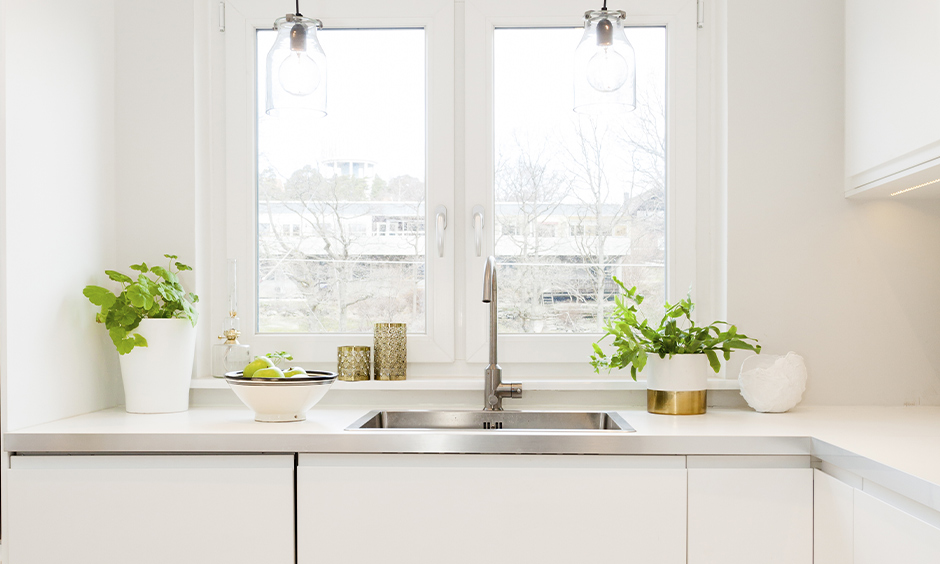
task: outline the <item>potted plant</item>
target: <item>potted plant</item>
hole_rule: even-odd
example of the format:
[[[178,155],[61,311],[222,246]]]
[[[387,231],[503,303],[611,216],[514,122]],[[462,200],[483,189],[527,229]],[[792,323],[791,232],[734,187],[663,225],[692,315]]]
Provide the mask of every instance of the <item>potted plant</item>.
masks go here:
[[[130,269],[137,272],[136,278],[111,270],[104,271],[108,277],[122,286],[120,293],[116,294],[105,288],[93,285],[86,286],[82,293],[101,310],[96,314],[96,322],[104,324],[118,352],[124,386],[126,411],[132,413],[166,413],[188,410],[189,391],[195,348],[197,314],[194,305],[199,300],[195,294],[185,292],[177,275],[192,268],[177,261],[177,255],[163,255],[170,261],[167,268],[160,266],[149,267],[146,263],[131,265]]]
[[[665,414],[698,414],[706,412],[707,365],[716,373],[721,369],[721,356],[728,361],[732,350],[750,350],[759,354],[761,349],[757,341],[739,332],[735,326],[719,320],[706,326],[697,326],[691,316],[694,306],[689,296],[675,304],[666,303],[664,314],[658,325],[652,325],[637,309],[644,299],[635,287],[627,288],[619,279],[613,277],[624,293],[615,297],[615,311],[606,319],[604,339],[612,336],[615,352],[608,356],[597,342],[593,344],[594,352],[590,361],[597,373],[604,366],[609,370],[629,367],[634,381],[638,372],[643,370],[650,355],[656,355],[665,361],[659,364],[647,380],[647,406],[649,412]]]

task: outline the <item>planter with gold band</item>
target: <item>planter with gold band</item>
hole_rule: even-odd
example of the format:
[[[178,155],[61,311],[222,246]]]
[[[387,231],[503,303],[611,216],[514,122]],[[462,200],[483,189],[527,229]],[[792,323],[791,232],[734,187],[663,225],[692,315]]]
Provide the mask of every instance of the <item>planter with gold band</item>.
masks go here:
[[[707,393],[706,389],[708,375],[711,370],[705,354],[680,354],[662,359],[652,359],[647,369],[647,408],[649,413],[671,415],[691,415],[704,414],[706,410]]]

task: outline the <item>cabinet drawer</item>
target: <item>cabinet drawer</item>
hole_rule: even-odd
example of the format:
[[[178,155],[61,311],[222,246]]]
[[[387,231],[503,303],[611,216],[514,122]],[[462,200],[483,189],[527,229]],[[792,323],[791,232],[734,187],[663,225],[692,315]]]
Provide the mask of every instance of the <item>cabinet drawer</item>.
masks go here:
[[[491,563],[654,562],[661,564],[685,564],[686,471],[682,456],[389,455],[301,455],[298,470],[298,564],[327,562],[435,564],[442,563]],[[329,534],[324,534],[323,523],[329,523]]]

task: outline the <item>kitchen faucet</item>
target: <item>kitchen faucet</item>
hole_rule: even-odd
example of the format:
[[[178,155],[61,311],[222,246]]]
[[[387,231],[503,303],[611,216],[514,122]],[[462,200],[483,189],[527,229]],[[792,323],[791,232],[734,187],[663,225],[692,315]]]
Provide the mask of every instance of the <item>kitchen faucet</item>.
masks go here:
[[[502,383],[501,378],[501,369],[497,363],[497,287],[496,260],[494,256],[489,256],[486,262],[484,273],[483,302],[490,304],[489,321],[489,364],[485,371],[484,411],[502,411],[502,401],[504,397],[518,398],[522,397],[522,388],[520,383]]]

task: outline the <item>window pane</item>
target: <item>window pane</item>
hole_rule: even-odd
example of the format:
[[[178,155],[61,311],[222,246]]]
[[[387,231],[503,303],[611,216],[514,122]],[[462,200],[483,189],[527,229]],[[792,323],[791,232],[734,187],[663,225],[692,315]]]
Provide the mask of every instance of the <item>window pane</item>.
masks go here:
[[[328,59],[328,116],[312,122],[267,116],[264,111],[265,57],[276,35],[272,30],[257,31],[258,121],[258,331],[262,333],[372,333],[374,322],[406,322],[411,333],[425,332],[425,187],[426,155],[425,37],[424,29],[354,29],[317,32]]]
[[[617,289],[613,276],[638,289],[648,299],[643,305],[648,312],[660,311],[665,295],[665,27],[627,28],[627,35],[637,54],[637,108],[633,113],[592,117],[573,113],[573,57],[582,29],[497,29],[495,33],[495,238],[500,280],[499,331],[505,333],[544,333],[601,332],[604,315],[611,310]]]

